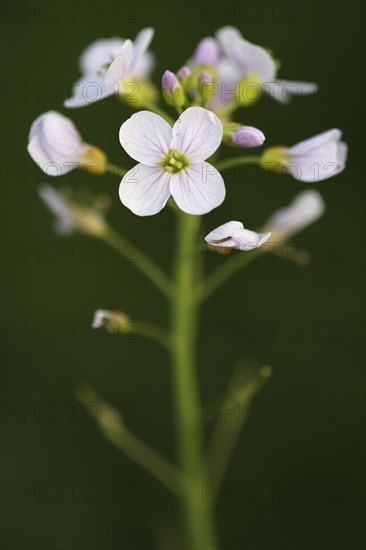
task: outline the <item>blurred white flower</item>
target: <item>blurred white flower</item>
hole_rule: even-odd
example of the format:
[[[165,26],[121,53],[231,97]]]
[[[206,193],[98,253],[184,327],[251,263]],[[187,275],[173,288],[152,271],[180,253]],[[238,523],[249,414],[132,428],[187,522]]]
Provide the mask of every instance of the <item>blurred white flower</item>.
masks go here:
[[[219,76],[218,81],[225,84],[228,90],[237,83],[247,78],[256,83],[274,99],[282,103],[288,103],[291,99],[291,95],[303,95],[313,93],[317,91],[317,85],[313,83],[294,81],[277,80],[277,70],[275,61],[266,49],[258,45],[253,44],[243,38],[241,34],[235,27],[224,26],[215,33],[224,53],[224,58],[221,59],[217,66]]]
[[[80,66],[83,76],[74,84],[72,97],[64,101],[64,106],[70,108],[82,107],[117,93],[132,93],[126,81],[130,83],[136,80],[142,80],[148,77],[153,67],[153,57],[147,50],[153,37],[154,32],[153,28],[146,28],[139,33],[134,41],[117,38],[96,41],[85,49],[80,58]]]
[[[325,210],[325,204],[321,195],[315,190],[308,190],[298,194],[288,207],[275,211],[265,225],[265,230],[270,230],[272,233],[272,240],[284,240],[299,232],[322,216]]]
[[[62,235],[70,235],[76,231],[75,221],[70,207],[64,196],[49,185],[44,184],[39,189],[39,195],[48,208],[55,217],[56,219],[54,225],[55,231]]]
[[[61,235],[70,235],[77,231],[81,232],[88,235],[99,237],[105,232],[107,228],[102,213],[92,206],[79,204],[75,201],[68,199],[61,193],[49,185],[44,184],[39,187],[39,195],[42,200],[56,219],[54,224],[54,228],[57,233]]]
[[[270,232],[266,233],[257,233],[244,228],[244,225],[238,221],[230,221],[220,226],[209,233],[205,238],[206,242],[213,246],[238,249],[244,251],[248,251],[261,246],[270,238],[271,234]]]
[[[28,147],[27,148],[29,153],[32,158],[46,174],[53,176],[59,176],[81,166],[90,171],[97,172],[103,172],[106,158],[103,152],[99,149],[88,144],[84,143],[77,129],[71,120],[57,112],[49,111],[39,116],[33,123],[30,130]]]
[[[182,114],[172,128],[163,118],[149,111],[142,111],[135,114],[122,125],[120,131],[120,141],[122,146],[130,156],[141,163],[127,173],[122,180],[119,192],[122,203],[138,216],[149,216],[158,213],[165,205],[171,195],[181,210],[190,214],[204,214],[219,206],[225,198],[225,185],[219,172],[211,165],[203,161],[214,153],[221,143],[223,132],[222,124],[215,114],[200,107],[190,107]]]

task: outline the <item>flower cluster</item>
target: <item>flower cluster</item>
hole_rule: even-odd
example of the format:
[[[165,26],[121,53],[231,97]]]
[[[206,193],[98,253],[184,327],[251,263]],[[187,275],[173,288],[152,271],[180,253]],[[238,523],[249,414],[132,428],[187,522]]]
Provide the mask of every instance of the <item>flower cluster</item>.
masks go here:
[[[153,55],[148,50],[154,33],[152,28],[143,29],[134,40],[118,38],[98,40],[85,49],[80,58],[81,79],[74,86],[72,97],[66,100],[64,105],[68,108],[82,107],[114,94],[131,106],[141,110],[122,123],[119,135],[121,146],[138,164],[123,176],[119,189],[119,196],[122,203],[138,216],[151,216],[161,211],[170,199],[183,211],[192,215],[205,214],[221,205],[225,198],[225,183],[220,171],[225,169],[224,163],[217,160],[219,149],[222,144],[238,149],[257,148],[265,143],[265,135],[260,129],[232,120],[233,114],[239,108],[250,104],[259,99],[261,93],[253,95],[253,88],[266,93],[282,103],[288,103],[292,94],[313,94],[317,88],[315,84],[277,79],[278,62],[268,50],[245,39],[237,29],[228,26],[219,29],[214,37],[207,37],[201,40],[192,57],[175,73],[167,69],[162,76],[162,94],[166,103],[177,111],[179,117],[176,122],[157,105],[157,89],[149,79],[154,63]],[[62,175],[77,167],[98,173],[110,170],[105,153],[98,148],[85,143],[72,122],[61,114],[51,111],[36,118],[30,130],[28,152],[46,174],[54,176]],[[314,183],[336,175],[345,168],[348,147],[341,140],[341,130],[333,129],[289,147],[272,146],[256,157],[237,157],[237,163],[256,162],[264,169],[289,172],[296,180]],[[239,222],[229,222],[210,233],[206,239],[210,244],[242,249],[261,245],[269,238],[270,226],[264,235],[250,232]],[[296,212],[302,220],[302,210],[297,206]],[[131,85],[134,90],[134,103],[131,98]]]

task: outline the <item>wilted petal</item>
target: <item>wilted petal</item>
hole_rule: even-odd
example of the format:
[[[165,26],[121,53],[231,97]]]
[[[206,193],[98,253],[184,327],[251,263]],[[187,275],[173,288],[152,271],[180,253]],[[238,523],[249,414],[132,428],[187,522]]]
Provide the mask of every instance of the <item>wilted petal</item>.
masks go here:
[[[121,145],[132,158],[149,166],[155,166],[169,150],[172,133],[172,128],[163,118],[149,111],[141,111],[136,113],[121,125],[119,136]]]
[[[232,239],[236,242],[237,248],[243,251],[248,251],[261,246],[271,237],[271,232],[265,233],[258,233],[246,229],[242,229],[234,232]]]
[[[188,157],[189,161],[193,164],[200,163],[212,155],[220,145],[223,134],[223,129],[219,118],[213,113],[200,107],[190,107],[182,114],[174,125],[173,130],[173,137],[171,143],[171,148],[179,151]]]
[[[220,205],[224,200],[226,192],[224,182],[219,172],[211,164],[205,163],[190,166],[189,168],[171,176],[170,190],[173,197],[180,209],[189,214],[194,214],[198,215],[207,213]]]
[[[238,221],[230,221],[218,227],[212,231],[205,237],[205,241],[212,245],[221,245],[228,247],[235,247],[235,242],[231,238],[232,234],[237,230],[243,229],[244,227],[242,223]]]
[[[239,250],[248,251],[261,246],[270,238],[271,233],[265,233],[261,234],[245,229],[242,223],[237,221],[231,221],[217,228],[209,233],[205,238],[206,242],[214,246],[239,249]]]
[[[138,164],[123,177],[119,189],[119,194],[121,202],[135,214],[139,216],[150,216],[155,214],[163,209],[170,195],[169,178],[169,174],[165,172],[159,167],[155,167]]]
[[[111,318],[113,314],[112,312],[108,310],[99,309],[94,312],[94,313],[92,325],[92,328],[101,328],[104,324],[106,320]]]

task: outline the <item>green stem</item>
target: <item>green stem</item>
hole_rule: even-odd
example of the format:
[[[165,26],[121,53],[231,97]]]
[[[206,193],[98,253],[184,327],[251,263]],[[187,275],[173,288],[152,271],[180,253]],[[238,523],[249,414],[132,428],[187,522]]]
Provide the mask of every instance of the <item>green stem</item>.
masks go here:
[[[108,228],[100,238],[111,246],[123,257],[143,273],[162,293],[168,297],[170,297],[172,289],[172,285],[168,276],[147,256],[134,245],[117,232],[111,228]]]
[[[224,160],[215,164],[216,169],[220,171],[226,170],[226,169],[242,165],[249,164],[261,164],[261,156],[239,156],[230,159]]]
[[[149,323],[141,322],[137,322],[137,334],[141,334],[141,335],[153,340],[169,350],[171,349],[171,338],[168,332],[164,329],[155,325]]]
[[[259,249],[255,249],[251,251],[241,252],[237,254],[233,253],[227,256],[228,260],[213,271],[202,283],[197,285],[195,297],[198,303],[202,302],[212,294],[224,283],[236,274],[244,267],[250,264],[259,258],[259,254],[266,254],[271,253],[285,260],[300,266],[306,266],[310,260],[310,256],[308,252],[298,248],[294,244],[292,246],[296,253],[296,257],[293,261],[290,257],[281,256],[281,250],[277,249],[276,244],[269,240],[268,244],[273,246],[264,246]]]
[[[241,431],[246,419],[241,416],[239,420],[235,414],[223,419],[219,417],[212,435],[208,453],[208,465],[212,480],[218,487],[224,479],[225,473]],[[263,366],[255,377],[243,384],[239,381],[242,373],[238,372],[234,378],[232,385],[226,398],[223,404],[224,411],[235,411],[239,405],[239,410],[243,410],[243,407],[252,401],[253,397],[257,394],[266,382],[271,374],[271,367],[267,366]],[[214,504],[214,497],[210,502]]]
[[[233,102],[228,103],[225,108],[221,110],[220,116],[224,116],[225,117],[233,114],[241,105],[240,103],[236,101],[231,101]]]
[[[203,450],[203,438],[201,418],[200,399],[195,369],[195,346],[197,314],[193,291],[196,283],[195,258],[195,241],[199,227],[200,218],[196,216],[189,216],[181,211],[178,215],[178,232],[176,250],[175,277],[175,286],[172,302],[173,343],[172,352],[175,403],[176,409],[176,431],[180,466],[184,473],[188,476],[189,484],[185,486],[182,502],[185,521],[187,526],[188,546],[190,550],[213,550],[217,548],[211,508],[202,502],[202,487],[205,480]]]
[[[145,103],[144,106],[146,108],[162,117],[165,120],[172,126],[174,125],[175,121],[171,116],[166,113],[165,112],[165,111],[156,105],[151,103]]]
[[[258,257],[255,255],[248,255],[251,253],[247,252],[245,253],[235,254],[223,264],[215,269],[197,288],[195,294],[197,302],[202,302],[212,294],[225,282],[247,265]]]
[[[118,448],[169,489],[180,496],[186,483],[186,480],[180,471],[174,466],[163,456],[142,441],[125,427],[123,423],[120,419],[120,413],[103,400],[91,387],[84,385],[77,388],[76,393],[78,398],[82,404],[86,405],[92,403],[96,403],[100,413],[97,420],[99,426],[105,438]]]
[[[112,174],[119,176],[117,177],[122,177],[126,174],[128,170],[108,162],[105,166],[105,171],[107,172],[114,173]]]

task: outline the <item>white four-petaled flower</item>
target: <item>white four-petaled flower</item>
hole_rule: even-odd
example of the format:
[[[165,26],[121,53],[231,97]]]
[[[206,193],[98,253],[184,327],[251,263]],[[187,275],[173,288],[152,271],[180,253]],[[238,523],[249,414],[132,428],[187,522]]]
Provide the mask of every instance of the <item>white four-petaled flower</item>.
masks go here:
[[[270,238],[271,234],[270,232],[266,233],[257,233],[244,228],[244,225],[238,221],[230,221],[218,227],[212,231],[205,237],[205,241],[211,245],[219,247],[238,249],[244,251],[248,251],[261,246]]]
[[[334,176],[344,170],[346,162],[348,149],[346,144],[340,141],[342,134],[340,130],[336,129],[332,129],[305,140],[287,149],[286,152],[289,157],[288,170],[294,178],[307,182],[320,181]]]
[[[141,163],[127,173],[122,180],[119,192],[122,203],[138,216],[148,216],[158,213],[165,205],[171,195],[182,211],[191,214],[205,214],[220,205],[225,197],[225,185],[219,172],[210,164],[204,161],[214,153],[221,143],[223,132],[222,124],[215,114],[200,107],[190,107],[182,114],[172,128],[163,118],[151,112],[143,111],[135,114],[122,125],[120,131],[120,141],[122,146],[130,156]]]
[[[64,102],[64,106],[70,108],[82,107],[110,96],[117,92],[131,94],[131,81],[148,78],[153,66],[153,57],[147,50],[153,37],[154,31],[150,28],[146,28],[139,33],[134,42],[117,38],[96,41],[83,51],[80,60],[80,66],[83,76],[74,84],[73,96]]]

